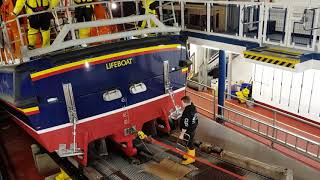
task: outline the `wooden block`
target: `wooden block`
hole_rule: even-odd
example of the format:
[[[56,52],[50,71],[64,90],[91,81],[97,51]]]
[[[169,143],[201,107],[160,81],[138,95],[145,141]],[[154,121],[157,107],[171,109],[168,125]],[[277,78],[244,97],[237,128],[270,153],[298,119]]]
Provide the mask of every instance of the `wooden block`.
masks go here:
[[[150,162],[146,163],[144,166],[145,170],[152,174],[157,176],[161,178],[161,179],[172,180],[180,179],[184,177],[184,176],[192,171],[192,169],[186,166],[180,164],[168,159],[163,159],[160,163]]]
[[[45,176],[51,174],[60,172],[60,168],[59,167],[52,159],[49,155],[45,153],[46,154],[41,154],[35,155],[35,162],[37,165],[38,171],[40,175]]]

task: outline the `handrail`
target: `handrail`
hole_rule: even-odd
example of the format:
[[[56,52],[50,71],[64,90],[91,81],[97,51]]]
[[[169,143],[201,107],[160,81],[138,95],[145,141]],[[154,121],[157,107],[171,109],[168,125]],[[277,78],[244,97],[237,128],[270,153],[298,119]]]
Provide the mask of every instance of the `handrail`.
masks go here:
[[[228,107],[219,105],[217,106],[223,109],[224,109],[224,115],[218,115],[218,117],[222,118],[227,122],[231,123],[237,126],[239,126],[248,130],[251,132],[268,139],[272,142],[271,146],[273,147],[273,143],[277,143],[282,145],[299,153],[301,153],[312,159],[316,160],[316,161],[320,162],[320,143],[289,131],[276,126],[277,125],[272,125],[265,122],[261,121],[256,118],[252,117]],[[245,120],[241,119],[241,123],[236,121],[235,119],[231,119],[230,117],[230,113],[229,112],[231,112],[249,120],[249,126],[245,125],[244,126],[244,121]],[[306,144],[303,149],[298,143],[300,139],[301,142],[301,140],[305,142]],[[280,140],[283,138],[278,138],[278,132],[280,132],[284,133],[284,140]],[[315,153],[311,152],[309,149],[311,145],[316,146]],[[288,136],[294,137],[294,143],[292,143],[288,142]],[[261,131],[261,126],[263,125],[267,128],[266,133],[265,133]],[[257,129],[252,127],[252,121],[253,121],[258,124],[257,125]],[[269,135],[269,130],[271,129],[272,131],[272,135]],[[227,112],[225,112],[225,110],[229,111],[226,117]]]
[[[256,5],[262,5],[265,3],[263,2],[243,2],[239,1],[241,2],[227,1],[223,1],[207,0],[156,0],[159,1],[167,1],[183,3],[191,3],[206,4],[210,3],[211,4],[215,4],[232,5],[243,5],[247,4]]]
[[[48,47],[43,48],[39,48],[32,50],[28,50],[25,46],[20,25],[19,19],[39,14],[50,12],[66,11],[76,7],[82,7],[80,6],[103,4],[109,5],[112,3],[109,1],[101,1],[99,2],[95,2],[77,5],[58,7],[44,11],[38,12],[31,14],[24,14],[20,15],[13,19],[6,22],[1,22],[2,26],[6,27],[10,23],[15,23],[16,21],[20,37],[18,40],[10,41],[7,47],[11,47],[11,44],[20,42],[22,54],[23,54],[22,59],[27,60],[31,57],[37,56],[48,53],[58,50],[75,46],[83,44],[88,44],[98,42],[123,38],[130,36],[138,36],[153,33],[176,33],[180,31],[180,28],[174,27],[170,27],[166,26],[161,22],[157,19],[155,15],[150,14],[131,16],[119,18],[114,18],[103,20],[95,20],[88,22],[74,23],[70,22],[63,25],[56,38],[52,44]],[[79,39],[73,38],[71,40],[63,41],[70,31],[73,35],[76,29],[87,28],[91,28],[104,26],[124,24],[132,22],[138,22],[141,21],[145,21],[149,22],[152,21],[157,27],[148,27],[144,29],[127,31],[110,34],[99,35],[99,37],[95,36],[83,39]],[[113,17],[112,15],[109,16]]]
[[[315,127],[320,128],[320,125],[313,123],[309,121],[307,121],[303,119],[289,114],[278,110],[274,108],[269,107],[259,103],[257,103],[254,101],[246,99],[242,99],[246,102],[262,107],[268,110],[270,110],[274,112],[275,113],[280,114],[293,119],[300,121],[304,123],[306,123]],[[238,97],[234,95],[228,93],[224,93],[227,95],[234,98],[238,99]]]
[[[210,57],[210,58],[208,62],[208,64],[210,64],[216,60],[219,56],[219,52],[216,53]]]
[[[57,50],[87,43],[87,44],[104,41],[118,39],[135,36],[153,33],[166,33],[179,32],[180,28],[171,27],[167,27],[161,23],[158,24],[158,22],[154,15],[147,15],[131,16],[127,17],[114,19],[93,21],[87,23],[83,23],[69,24],[64,26],[54,42],[53,42],[51,46],[45,48],[41,48],[32,50],[27,53],[27,56],[30,57],[55,51]],[[98,36],[90,37],[83,39],[77,39],[73,40],[63,41],[65,36],[67,35],[69,31],[76,29],[92,27],[96,27],[103,26],[120,24],[124,23],[140,21],[144,21],[145,20],[152,20],[158,27],[147,28],[140,30],[135,30],[123,32],[119,32],[111,34],[107,34]]]
[[[195,81],[191,80],[187,80],[187,82],[195,83],[196,84],[210,89],[214,91],[216,90],[214,89],[213,88],[209,86]]]
[[[261,20],[250,22],[246,22],[242,20],[244,19],[241,19],[241,23],[244,25],[252,24],[256,24],[262,22],[264,21],[262,20]],[[242,8],[243,14],[245,12],[245,8],[250,8],[255,7],[257,6],[251,6],[247,7],[249,6],[245,6]]]
[[[212,112],[204,108],[197,106],[196,107],[213,115],[213,119],[217,118],[216,117],[216,98],[210,99],[211,98],[207,98],[198,94],[194,93],[191,91],[186,90],[186,92],[190,93],[196,96],[206,100],[213,103],[213,110]],[[212,91],[212,95],[215,97],[216,90],[211,87],[201,83],[195,81],[189,80],[186,81],[189,82],[199,85],[200,86],[201,86],[205,87],[211,90]]]
[[[320,25],[319,27],[309,28],[310,29],[306,28],[306,23],[307,23],[306,19],[307,11],[310,10],[314,12],[314,16],[316,14],[316,10],[319,10],[320,8],[320,7],[317,8],[305,9],[304,12],[302,19],[302,22],[301,22],[303,25],[303,29],[306,31],[310,31],[320,29]]]
[[[218,107],[223,107],[223,108],[228,110],[229,111],[236,113],[247,118],[249,118],[260,123],[261,124],[268,126],[273,127],[279,130],[287,133],[294,136],[298,137],[303,140],[311,142],[312,144],[320,146],[320,142],[317,142],[306,138],[302,136],[297,134],[284,129],[279,127],[275,125],[270,124],[263,121],[258,120],[258,118],[252,117],[242,112],[238,111],[235,110],[229,107],[225,106],[218,105]]]
[[[290,5],[283,3],[255,2],[222,1],[204,0],[157,0],[155,1],[166,3],[176,3],[174,8],[172,7],[173,12],[168,12],[176,18],[175,13],[176,6],[181,6],[177,8],[181,11],[180,12],[181,24],[177,25],[183,30],[193,32],[197,32],[212,35],[229,38],[235,38],[261,44],[263,43],[275,45],[279,45],[297,48],[297,49],[312,50],[316,50],[315,39],[305,46],[299,46],[294,43],[288,41],[294,41],[289,38],[284,38],[284,40],[279,42],[273,42],[268,39],[267,34],[266,22],[269,20],[269,17],[261,12],[268,12],[270,8],[276,7],[280,7],[290,9],[285,19],[286,23],[284,23],[285,28],[293,28],[289,25],[294,21],[290,16],[294,7],[299,7],[313,10],[319,7],[320,3],[313,3],[310,7],[304,3],[295,3]],[[206,30],[197,30],[187,27],[185,22],[185,14],[184,9],[188,8],[188,3],[204,5],[212,4],[216,4],[228,7],[227,5],[234,5],[240,9],[240,14],[239,21],[240,25],[238,29],[231,33],[228,33],[226,29],[224,30],[212,31],[211,24],[211,18],[214,18],[210,8],[203,8],[207,11],[206,20],[207,24],[202,27]],[[243,18],[245,13],[243,11],[248,7],[260,7],[261,11],[260,13],[255,15],[260,21],[256,21],[250,20],[249,22],[245,22]],[[87,3],[84,5],[90,5],[105,4],[108,9],[111,18],[113,18],[112,11],[110,5],[114,3],[124,4],[120,2],[137,2],[137,0],[119,0],[107,1],[103,1]],[[32,15],[40,14],[46,12],[56,12],[70,10],[77,7],[83,6],[83,4],[75,4],[68,6],[59,6],[53,9],[47,9],[49,10],[33,13]],[[18,29],[20,36],[20,38],[14,42],[12,41],[9,43],[18,43],[18,40],[23,47],[25,43],[23,39],[20,26],[19,19],[24,18],[30,16],[30,14],[24,14],[18,16],[14,19],[8,21],[5,23],[11,23],[15,21],[17,22]],[[245,25],[249,24],[257,24],[258,31],[257,35],[250,36],[244,31]],[[301,29],[314,31],[318,28],[306,29],[305,22],[304,25]],[[284,36],[289,37],[292,31],[286,31]],[[162,13],[161,7],[159,7],[159,13]],[[160,14],[160,17],[163,17],[163,14]],[[74,30],[70,30],[73,32],[72,35],[74,34]],[[318,12],[316,16],[320,16]],[[72,21],[67,23],[72,24]],[[71,18],[69,14],[67,17]],[[161,22],[164,23],[165,19]],[[77,39],[73,37],[74,40]],[[175,25],[178,23],[174,23]]]
[[[209,101],[210,102],[214,102],[214,100],[212,100],[209,98],[202,96],[201,96],[198,94],[191,91],[188,91],[188,92],[201,98]]]
[[[260,120],[257,117],[251,116],[243,112],[238,111],[230,107],[218,105],[215,104],[216,97],[214,93],[212,99],[204,96],[198,93],[195,93],[191,91],[187,90],[187,92],[193,95],[210,102],[213,102],[214,112],[215,112],[216,107],[220,107],[225,110],[222,115],[214,114],[214,120],[217,117],[223,118],[224,120],[233,124],[241,127],[250,131],[251,132],[268,139],[272,142],[271,146],[273,147],[273,143],[277,143],[295,151],[303,154],[310,158],[320,162],[320,142],[310,139],[298,134],[282,128],[277,126],[274,122],[270,123]],[[241,122],[238,122],[234,119],[230,119],[230,114],[228,111],[244,118],[248,119],[250,121],[249,126],[244,124],[244,119],[240,119]],[[215,93],[216,90],[207,85],[190,80],[186,82],[190,82],[212,89]],[[210,114],[213,114],[211,111],[195,104],[197,108]],[[249,100],[246,101],[248,102],[262,106],[264,106],[254,102]],[[252,127],[252,121],[256,123],[257,128]],[[266,132],[263,132],[262,127],[266,127],[267,128]],[[278,133],[283,133],[284,138],[281,138],[281,134]],[[291,142],[287,139],[292,136]],[[273,132],[270,136],[270,129]],[[266,106],[263,107],[274,110]],[[279,112],[280,113],[286,115],[285,113]],[[314,149],[313,145],[314,146],[318,149]],[[313,148],[313,150],[310,150],[310,147]],[[233,95],[229,96],[237,97]]]

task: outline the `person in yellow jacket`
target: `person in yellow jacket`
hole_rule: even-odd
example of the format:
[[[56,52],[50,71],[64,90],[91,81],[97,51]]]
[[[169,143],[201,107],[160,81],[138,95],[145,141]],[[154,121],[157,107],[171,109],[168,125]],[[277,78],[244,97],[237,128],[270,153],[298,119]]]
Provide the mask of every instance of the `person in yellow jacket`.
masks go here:
[[[33,49],[35,48],[36,40],[36,35],[39,31],[40,30],[42,37],[42,47],[45,47],[50,45],[50,27],[51,13],[47,12],[44,13],[28,16],[28,35],[29,49]],[[59,0],[51,0],[51,4],[48,0],[17,0],[13,12],[16,16],[20,13],[23,7],[25,6],[26,12],[28,14],[34,14],[32,13],[48,10],[49,8],[53,8],[58,4]]]
[[[151,14],[156,15],[156,10],[155,10],[157,5],[156,2],[156,0],[142,0],[142,7],[144,10],[146,15],[147,14]],[[147,22],[148,21],[144,20],[141,25],[142,30],[143,29],[146,27],[147,23]],[[155,25],[152,21],[151,24],[152,27],[155,26]]]
[[[77,22],[84,22],[91,21],[93,16],[93,5],[83,5],[85,6],[76,7],[75,10],[75,17],[77,20]],[[90,28],[82,28],[84,29],[79,29],[79,35],[80,39],[89,37],[90,33]],[[93,0],[74,0],[74,1],[77,5],[89,3],[93,2]]]

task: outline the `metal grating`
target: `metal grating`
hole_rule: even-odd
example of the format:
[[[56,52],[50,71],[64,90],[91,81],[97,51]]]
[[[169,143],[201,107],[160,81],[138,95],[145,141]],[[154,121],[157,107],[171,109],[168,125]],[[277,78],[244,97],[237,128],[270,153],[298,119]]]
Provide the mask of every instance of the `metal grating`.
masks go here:
[[[227,174],[223,173],[220,171],[210,168],[211,169],[206,169],[193,177],[194,180],[201,180],[205,179],[218,180],[234,180],[238,179]]]
[[[101,163],[97,161],[93,163],[93,165],[97,171],[98,171],[104,175],[105,176],[109,176],[113,174],[115,172],[109,168]]]
[[[106,179],[115,180],[124,180],[118,176],[114,174],[110,176]]]
[[[112,155],[105,159],[100,159],[94,162],[92,165],[108,179],[120,179],[141,180],[160,180],[160,178],[149,173],[144,171],[143,167],[140,165],[135,165],[131,164],[120,156]]]
[[[110,166],[110,167],[114,167],[113,168],[121,171],[122,169],[128,167],[126,166],[130,166],[130,163],[122,158],[123,157],[113,155],[111,156],[109,156],[106,160],[105,158],[104,163]]]
[[[135,166],[129,166],[125,168],[121,171],[121,172],[131,179],[134,180],[161,180],[160,178],[149,173],[144,171],[141,167]]]

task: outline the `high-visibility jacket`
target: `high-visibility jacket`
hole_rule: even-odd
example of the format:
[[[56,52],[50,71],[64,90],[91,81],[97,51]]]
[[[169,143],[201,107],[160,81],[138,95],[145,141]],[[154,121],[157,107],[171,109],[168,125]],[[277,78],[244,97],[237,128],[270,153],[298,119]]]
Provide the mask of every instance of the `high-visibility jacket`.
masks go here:
[[[17,0],[15,7],[13,11],[14,14],[17,15],[20,13],[24,6],[26,7],[26,13],[28,14],[32,14],[33,12],[37,12],[41,11],[46,10],[49,8],[53,8],[56,7],[59,2],[59,0],[51,0],[50,2],[47,0]]]

